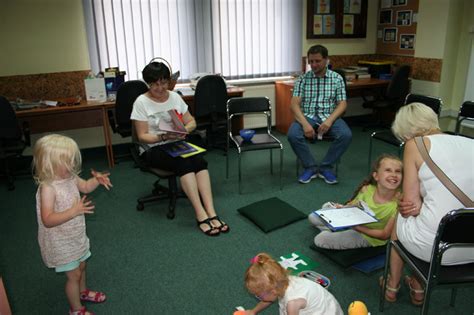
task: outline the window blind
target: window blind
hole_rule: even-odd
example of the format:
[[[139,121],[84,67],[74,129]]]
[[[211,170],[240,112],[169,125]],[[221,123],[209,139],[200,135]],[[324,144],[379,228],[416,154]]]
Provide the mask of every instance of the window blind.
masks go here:
[[[154,57],[161,57],[170,63],[173,71],[181,70],[181,81],[187,81],[193,73],[219,73],[230,79],[267,77],[299,73],[301,65],[302,33],[302,0],[99,0],[83,0],[83,5],[90,56],[91,68],[95,72],[111,67],[117,66],[126,71],[129,79],[140,79],[143,67]]]

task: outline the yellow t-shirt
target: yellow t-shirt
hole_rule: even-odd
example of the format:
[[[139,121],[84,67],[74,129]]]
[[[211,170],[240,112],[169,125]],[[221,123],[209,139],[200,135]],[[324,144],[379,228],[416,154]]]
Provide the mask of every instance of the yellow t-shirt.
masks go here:
[[[373,199],[374,193],[375,195],[376,186],[372,185],[367,185],[365,192],[360,191],[354,199],[354,201],[364,201],[375,214],[375,217],[380,221],[364,225],[366,227],[372,229],[383,229],[386,225],[390,218],[394,217],[397,213],[397,200],[394,198],[392,201],[382,204],[375,203]],[[364,238],[374,247],[377,246],[381,246],[386,244],[388,240],[382,240],[368,236],[368,235],[361,233]]]

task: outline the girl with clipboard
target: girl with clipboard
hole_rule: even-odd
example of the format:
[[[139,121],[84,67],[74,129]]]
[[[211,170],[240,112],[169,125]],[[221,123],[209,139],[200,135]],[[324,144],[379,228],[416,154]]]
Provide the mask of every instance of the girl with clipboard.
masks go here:
[[[348,205],[353,205],[363,202],[368,205],[378,222],[362,225],[357,225],[345,230],[333,232],[327,227],[327,223],[318,215],[314,212],[310,214],[308,218],[311,223],[322,231],[314,239],[315,245],[322,248],[339,250],[348,249],[381,246],[385,245],[390,237],[395,221],[395,217],[397,213],[397,202],[400,194],[399,190],[402,180],[402,163],[398,157],[390,155],[382,155],[374,162],[371,174],[361,183]],[[331,208],[340,208],[345,206],[332,203],[326,203],[322,208],[331,211]]]

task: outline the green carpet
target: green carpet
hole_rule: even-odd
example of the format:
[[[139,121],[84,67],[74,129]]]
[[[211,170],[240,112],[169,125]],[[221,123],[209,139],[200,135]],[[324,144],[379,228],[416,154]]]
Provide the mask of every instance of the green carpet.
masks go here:
[[[88,283],[90,288],[102,290],[108,294],[108,301],[102,305],[90,305],[89,309],[99,314],[231,314],[236,306],[253,307],[257,301],[244,288],[244,274],[250,260],[256,253],[264,251],[276,257],[295,251],[313,259],[318,265],[318,272],[329,277],[332,283],[330,289],[345,311],[352,300],[364,300],[372,314],[378,314],[378,272],[368,276],[357,271],[344,269],[308,247],[313,241],[316,230],[304,219],[267,234],[238,214],[237,209],[254,202],[273,197],[277,197],[307,214],[329,200],[342,202],[348,199],[367,172],[368,133],[355,128],[353,142],[339,165],[339,184],[330,186],[317,179],[306,185],[298,184],[295,177],[295,157],[285,137],[281,136],[284,146],[283,190],[279,190],[278,172],[270,175],[268,153],[262,151],[243,154],[242,177],[245,186],[243,195],[238,195],[237,155],[234,150],[230,156],[230,178],[225,180],[225,158],[221,151],[213,150],[207,153],[216,208],[219,214],[231,227],[230,233],[211,238],[199,232],[190,203],[185,199],[178,199],[175,220],[166,219],[168,201],[147,206],[143,212],[136,212],[136,199],[150,192],[155,178],[134,168],[131,161],[122,162],[113,169],[111,177],[114,188],[109,192],[100,188],[90,195],[96,205],[95,214],[87,216],[87,230],[91,243],[92,256],[88,262]],[[35,207],[35,186],[30,177],[17,178],[15,191],[8,193],[4,180],[0,183],[0,272],[4,280],[14,314],[67,314],[68,305],[64,292],[65,277],[46,268],[41,260],[37,239],[37,227]],[[474,289],[459,289],[455,308],[449,307],[450,290],[435,290],[432,297],[431,314],[474,314]],[[384,314],[418,314],[420,309],[411,305],[407,288],[402,286],[397,303],[387,304]],[[101,170],[106,168],[105,149],[83,151],[85,176],[91,167]],[[319,161],[328,144],[321,143],[312,147]],[[377,143],[376,152],[396,153],[396,148]],[[272,305],[264,314],[278,314],[278,305]],[[278,163],[278,154],[273,159]]]

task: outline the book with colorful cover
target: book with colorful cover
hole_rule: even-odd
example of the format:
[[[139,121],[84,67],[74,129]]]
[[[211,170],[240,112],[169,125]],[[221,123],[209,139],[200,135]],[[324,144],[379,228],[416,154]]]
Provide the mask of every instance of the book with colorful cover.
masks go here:
[[[186,158],[191,156],[205,152],[206,152],[206,149],[203,148],[191,143],[186,143],[188,144],[197,150],[195,151],[181,155],[182,158]]]
[[[194,147],[190,144],[185,141],[178,141],[174,142],[168,143],[158,146],[171,156],[174,157],[182,156],[183,157],[184,155],[196,152],[198,149]]]
[[[188,133],[181,119],[175,110],[172,109],[167,112],[169,117],[161,117],[158,124],[159,129],[162,131],[180,134],[188,134]]]

